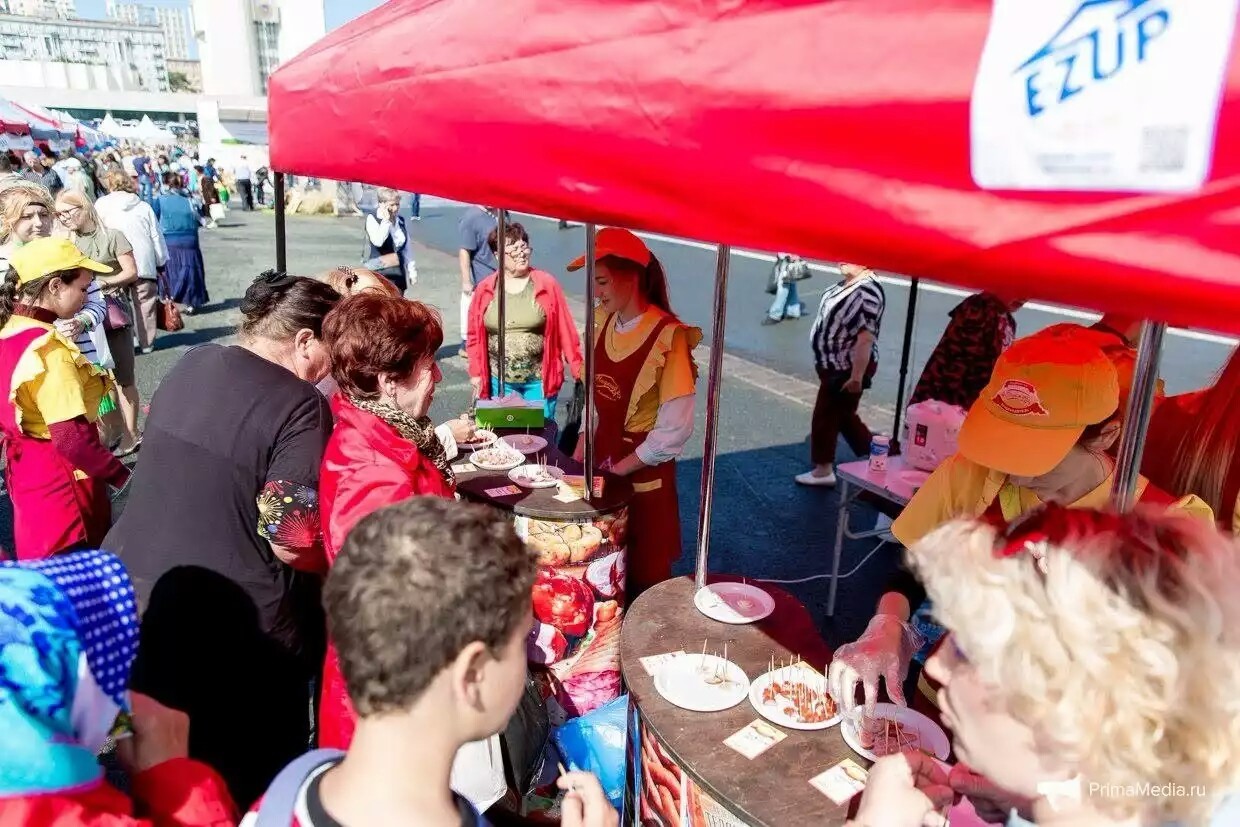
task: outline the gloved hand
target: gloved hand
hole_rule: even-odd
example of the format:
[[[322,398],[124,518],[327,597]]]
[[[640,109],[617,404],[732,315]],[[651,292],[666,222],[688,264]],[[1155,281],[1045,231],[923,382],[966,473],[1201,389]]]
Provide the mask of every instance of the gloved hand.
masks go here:
[[[968,798],[973,805],[976,813],[982,821],[992,824],[1007,824],[1011,810],[1015,809],[1026,820],[1032,820],[1033,802],[1029,799],[1003,790],[983,776],[974,772],[965,764],[957,764],[950,770],[949,783],[956,794]]]
[[[856,708],[856,689],[858,684],[862,684],[866,716],[873,716],[878,694],[879,677],[885,678],[888,697],[898,705],[907,706],[902,687],[913,655],[924,643],[922,636],[911,626],[893,615],[879,614],[871,619],[865,631],[858,640],[842,646],[836,651],[829,670],[830,691],[844,715],[851,715]]]

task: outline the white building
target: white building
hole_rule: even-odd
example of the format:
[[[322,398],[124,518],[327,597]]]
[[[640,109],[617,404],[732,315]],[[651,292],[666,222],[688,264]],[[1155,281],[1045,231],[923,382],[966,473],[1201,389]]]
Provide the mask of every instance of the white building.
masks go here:
[[[190,8],[158,7],[137,2],[126,2],[122,0],[107,0],[106,9],[108,18],[137,25],[156,26],[162,29],[165,35],[165,55],[167,59],[183,61],[191,59],[191,47],[193,35],[193,24]]]
[[[46,18],[59,18],[64,19],[76,17],[76,8],[74,0],[0,0],[0,12],[10,14]]]
[[[50,19],[0,14],[0,86],[27,86],[57,89],[165,92],[169,90],[163,32],[157,27],[107,21],[72,19]]]
[[[326,27],[322,0],[194,0],[194,18],[203,78],[203,91],[209,95],[266,96],[268,78],[279,63],[288,60],[325,35]]]

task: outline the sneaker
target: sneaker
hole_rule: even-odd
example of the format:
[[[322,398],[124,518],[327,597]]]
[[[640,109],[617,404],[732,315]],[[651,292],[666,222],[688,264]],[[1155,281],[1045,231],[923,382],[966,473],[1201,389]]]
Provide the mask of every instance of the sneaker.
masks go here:
[[[768,316],[763,319],[761,324],[764,326],[769,326],[779,324],[782,320]]]
[[[146,355],[152,353],[154,349],[153,346],[149,346],[145,347],[141,347],[139,350],[139,354]]]
[[[458,352],[458,356],[463,359],[467,359],[468,355],[466,349],[462,347]]]
[[[796,483],[804,486],[815,487],[834,487],[837,481],[834,473],[829,473],[825,475],[818,475],[812,470],[798,475],[795,478]]]

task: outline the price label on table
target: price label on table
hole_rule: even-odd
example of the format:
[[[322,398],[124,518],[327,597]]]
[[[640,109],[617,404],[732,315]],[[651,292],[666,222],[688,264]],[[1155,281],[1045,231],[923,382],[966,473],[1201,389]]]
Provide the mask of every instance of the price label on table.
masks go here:
[[[496,498],[501,498],[510,496],[520,494],[522,490],[519,486],[511,485],[492,489],[489,489],[484,492],[486,496]]]

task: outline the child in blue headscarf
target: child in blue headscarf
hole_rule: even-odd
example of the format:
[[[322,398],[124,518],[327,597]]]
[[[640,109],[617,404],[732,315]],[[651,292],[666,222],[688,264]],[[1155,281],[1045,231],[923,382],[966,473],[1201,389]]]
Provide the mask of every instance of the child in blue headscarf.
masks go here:
[[[143,696],[131,696],[126,688],[138,641],[138,621],[132,585],[121,561],[106,552],[89,551],[32,562],[0,564],[0,827],[23,825],[170,825],[215,827],[235,824],[235,809],[223,782],[211,768],[187,758],[188,718]],[[118,759],[130,776],[133,799],[108,784],[96,756],[116,737]]]

